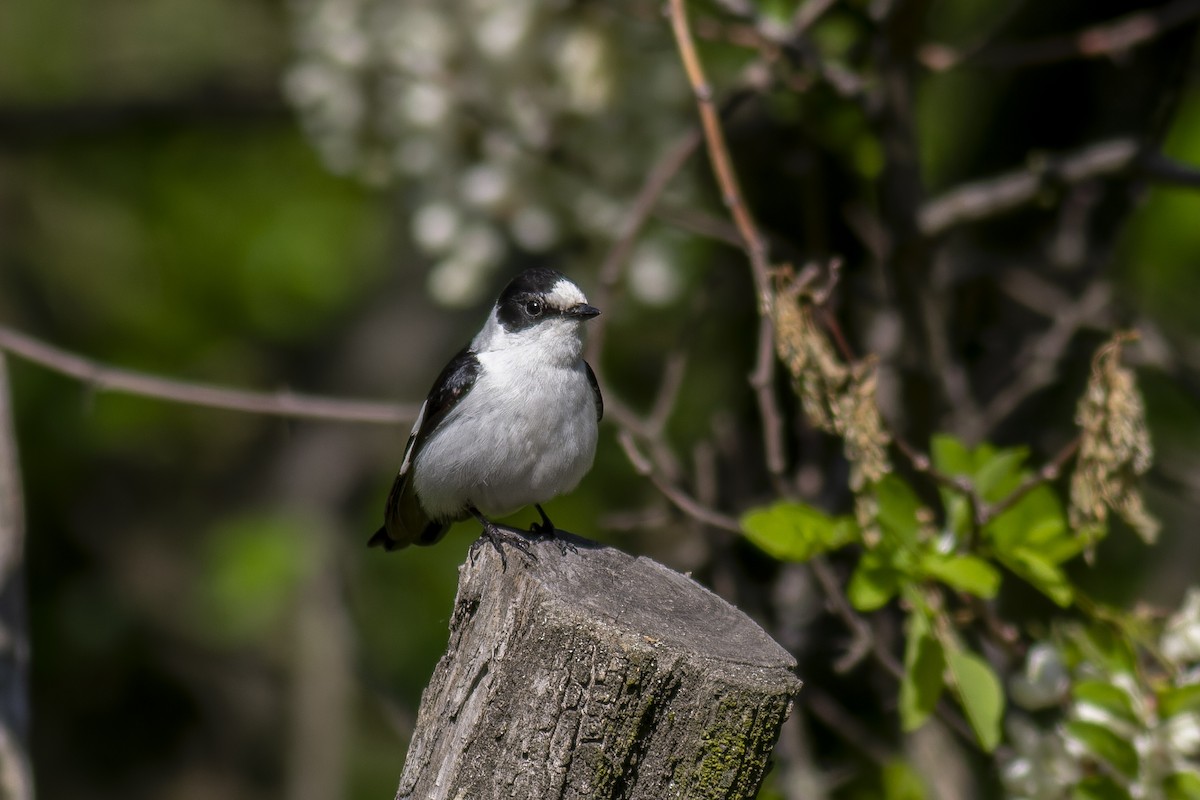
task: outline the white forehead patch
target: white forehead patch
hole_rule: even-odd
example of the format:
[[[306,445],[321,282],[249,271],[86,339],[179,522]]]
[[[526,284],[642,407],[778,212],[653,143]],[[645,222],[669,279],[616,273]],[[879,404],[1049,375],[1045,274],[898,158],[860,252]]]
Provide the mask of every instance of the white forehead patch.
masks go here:
[[[586,304],[587,300],[581,289],[568,279],[563,278],[557,281],[546,296],[547,302],[554,307],[564,310],[580,304]]]

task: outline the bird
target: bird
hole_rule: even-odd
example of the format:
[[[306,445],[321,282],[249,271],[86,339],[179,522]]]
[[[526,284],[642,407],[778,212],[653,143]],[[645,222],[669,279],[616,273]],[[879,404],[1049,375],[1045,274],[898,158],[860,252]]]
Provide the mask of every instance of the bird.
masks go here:
[[[540,504],[573,490],[592,467],[604,404],[594,371],[583,357],[584,323],[600,314],[577,284],[558,271],[543,266],[523,270],[504,287],[479,333],[440,372],[418,414],[385,505],[384,523],[367,544],[391,551],[412,545],[427,546],[440,541],[452,523],[474,517],[483,525],[483,535],[503,557],[502,541],[530,554],[526,539],[491,522],[533,504],[541,517],[530,533],[556,539],[565,555],[567,548]]]

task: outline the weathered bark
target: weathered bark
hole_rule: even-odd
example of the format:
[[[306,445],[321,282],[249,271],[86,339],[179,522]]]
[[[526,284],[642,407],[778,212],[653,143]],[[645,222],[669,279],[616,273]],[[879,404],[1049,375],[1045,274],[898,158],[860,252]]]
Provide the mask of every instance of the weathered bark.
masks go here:
[[[531,542],[535,561],[507,546],[507,567],[489,545],[479,546],[461,570],[448,648],[423,695],[417,726],[397,794],[398,800],[486,800],[490,798],[653,800],[748,799],[757,794],[770,752],[800,684],[792,657],[745,615],[690,579],[651,561],[572,537],[579,549],[564,554],[550,541]]]

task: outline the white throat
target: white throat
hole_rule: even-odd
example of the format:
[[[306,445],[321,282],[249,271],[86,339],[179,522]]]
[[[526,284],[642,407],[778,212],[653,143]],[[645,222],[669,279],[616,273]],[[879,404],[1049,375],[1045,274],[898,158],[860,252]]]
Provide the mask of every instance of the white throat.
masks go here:
[[[472,341],[470,349],[478,354],[517,349],[528,350],[521,356],[564,365],[574,363],[582,357],[583,343],[583,321],[577,318],[565,317],[549,318],[529,328],[510,332],[501,325],[495,308],[485,324]]]

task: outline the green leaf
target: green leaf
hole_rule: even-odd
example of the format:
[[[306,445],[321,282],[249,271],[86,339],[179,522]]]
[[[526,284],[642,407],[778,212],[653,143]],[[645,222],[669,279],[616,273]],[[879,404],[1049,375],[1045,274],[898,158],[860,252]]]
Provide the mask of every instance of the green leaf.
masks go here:
[[[948,529],[959,537],[965,537],[972,527],[972,521],[970,503],[963,495],[945,487],[939,487],[939,493],[945,513]]]
[[[971,450],[953,436],[937,435],[931,440],[931,453],[934,466],[942,473],[953,476],[965,476],[971,480],[979,494],[987,501],[994,502],[1000,500],[1018,486],[1028,473],[1022,467],[1029,453],[1026,448],[997,449],[985,443]]]
[[[1035,545],[1040,547],[1057,540],[1070,540],[1063,507],[1058,497],[1050,487],[1043,485],[1032,490],[1011,507],[989,522],[983,530],[1000,552],[1023,546]]]
[[[982,747],[986,752],[992,752],[999,742],[1004,708],[1004,697],[999,680],[989,664],[976,654],[961,650],[953,650],[947,653],[947,662],[959,700]]]
[[[889,565],[882,562],[874,550],[863,554],[847,588],[847,596],[852,605],[859,611],[873,611],[887,604],[900,588],[900,573]]]
[[[881,773],[884,800],[925,800],[927,795],[924,783],[918,773],[908,764],[902,761],[891,761],[883,766]]]
[[[876,483],[874,488],[879,506],[879,520],[884,529],[892,535],[906,541],[914,541],[918,527],[917,513],[921,506],[919,499],[908,484],[902,479],[893,474],[888,474]]]
[[[1014,490],[1023,480],[1027,474],[1022,467],[1028,455],[1027,448],[1013,448],[998,451],[981,461],[977,459],[977,465],[973,475],[976,488],[979,494],[988,502],[998,502]]]
[[[931,442],[931,456],[934,467],[940,472],[947,475],[971,475],[974,471],[974,463],[972,455],[966,446],[958,439],[949,435],[939,434],[932,437]]]
[[[1169,776],[1164,782],[1163,788],[1167,800],[1195,800],[1200,797],[1200,772],[1192,771],[1182,771]]]
[[[741,518],[741,526],[748,539],[765,552],[777,559],[788,561],[807,561],[817,555],[853,542],[857,536],[857,526],[850,517],[833,518],[812,506],[794,502],[780,502],[767,507],[751,510]]]
[[[1072,794],[1073,800],[1131,800],[1130,793],[1107,776],[1092,776],[1084,779],[1074,787]]]
[[[1046,560],[1037,552],[1022,548],[1006,553],[998,553],[998,558],[1004,565],[1044,594],[1061,607],[1069,607],[1073,600],[1074,594],[1066,575],[1058,566]]]
[[[1135,674],[1138,668],[1138,657],[1134,647],[1125,636],[1103,623],[1095,623],[1087,626],[1070,627],[1065,629],[1061,648],[1068,666],[1074,668],[1091,661],[1108,674]]]
[[[1100,724],[1075,720],[1066,724],[1066,734],[1079,742],[1097,758],[1106,762],[1126,777],[1132,778],[1137,775],[1139,765],[1137,753],[1132,744],[1121,737],[1108,728]]]
[[[922,561],[921,566],[925,573],[950,586],[955,589],[989,600],[996,595],[1001,579],[999,571],[986,561],[976,556],[929,554]]]
[[[1162,718],[1167,718],[1183,712],[1200,712],[1200,682],[1168,689],[1159,694],[1158,701],[1159,711]]]
[[[1085,703],[1098,707],[1114,717],[1136,724],[1140,722],[1133,704],[1133,700],[1127,692],[1113,683],[1099,681],[1085,680],[1075,684],[1072,689],[1072,695],[1077,703]]]
[[[905,656],[905,673],[901,682],[899,700],[899,709],[903,730],[911,731],[921,726],[933,711],[944,689],[944,676],[946,661],[944,650],[932,633],[928,619],[920,611],[913,611],[908,618],[908,633]]]

